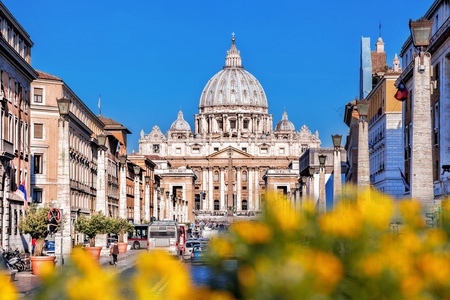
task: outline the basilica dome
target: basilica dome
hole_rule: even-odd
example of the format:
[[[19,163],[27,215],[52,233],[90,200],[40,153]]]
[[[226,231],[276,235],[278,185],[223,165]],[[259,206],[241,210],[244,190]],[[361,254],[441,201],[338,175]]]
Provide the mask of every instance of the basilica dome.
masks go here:
[[[240,51],[236,49],[234,36],[233,36],[231,49],[227,52],[226,63],[222,70],[214,75],[207,83],[202,93],[200,101],[199,108],[225,106],[245,106],[260,107],[268,109],[268,105],[265,93],[261,85],[253,75],[245,70],[241,63]]]
[[[189,124],[184,120],[182,111],[180,109],[177,120],[175,120],[172,124],[170,128],[171,131],[190,131],[191,129]]]
[[[275,131],[295,131],[295,127],[293,123],[292,122],[288,120],[288,116],[285,110],[284,112],[281,121],[277,123],[276,128],[275,126]]]

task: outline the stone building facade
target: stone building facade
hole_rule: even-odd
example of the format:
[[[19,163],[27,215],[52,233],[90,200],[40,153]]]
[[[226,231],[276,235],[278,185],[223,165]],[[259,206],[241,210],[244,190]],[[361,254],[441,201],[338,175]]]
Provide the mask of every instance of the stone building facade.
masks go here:
[[[192,201],[187,198],[189,215],[193,212],[198,215],[224,214],[230,206],[237,215],[260,211],[263,199],[261,196],[267,188],[266,183],[272,180],[267,176],[269,169],[286,170],[308,149],[321,147],[318,131],[313,135],[304,124],[298,132],[285,111],[281,119],[273,130],[273,115],[269,114],[266,95],[261,85],[255,77],[243,68],[240,53],[237,49],[233,38],[231,48],[227,53],[224,68],[208,81],[200,97],[199,113],[194,116],[194,129],[193,131],[180,110],[177,118],[166,134],[162,133],[159,127],[155,126],[150,133],[146,134],[142,130],[139,142],[139,154],[159,156],[165,163],[157,164],[156,173],[161,176],[161,187],[172,201],[175,194],[189,195],[192,184]],[[279,184],[283,184],[288,192],[295,187],[299,171],[295,171],[294,178],[289,171],[282,179],[278,178]],[[179,192],[174,169],[184,174],[186,181]],[[166,218],[171,219],[175,216],[162,214]]]
[[[449,37],[450,29],[450,4],[443,0],[435,0],[424,15],[426,19],[434,21],[429,46],[427,50],[431,55],[431,81],[429,87],[431,94],[429,108],[431,115],[431,126],[430,135],[432,148],[431,155],[428,159],[432,172],[433,192],[435,199],[446,197],[450,192],[450,126],[447,121],[450,117],[449,109],[450,103],[450,41]],[[414,108],[413,104],[415,93],[414,80],[415,72],[414,67],[415,51],[410,35],[402,47],[400,54],[402,61],[403,71],[396,84],[403,80],[409,92],[408,99],[404,101],[402,109],[403,121],[404,174],[408,182],[412,183],[412,153],[414,139],[413,122]],[[410,190],[405,188],[404,195],[410,195]],[[436,209],[440,205],[439,201],[434,203]]]
[[[18,221],[24,214],[24,201],[14,193],[23,181],[29,197],[30,186],[30,84],[39,75],[31,66],[31,49],[33,45],[29,35],[4,5],[0,1],[0,80],[1,84],[0,97],[1,108],[0,117],[0,247],[3,248],[16,246],[21,250],[28,247],[23,241],[17,227]]]

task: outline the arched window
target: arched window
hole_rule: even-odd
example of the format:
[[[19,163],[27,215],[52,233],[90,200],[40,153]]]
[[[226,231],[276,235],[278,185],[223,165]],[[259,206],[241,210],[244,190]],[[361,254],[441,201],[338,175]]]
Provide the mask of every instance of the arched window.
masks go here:
[[[214,203],[214,210],[217,211],[220,209],[219,202],[219,200],[215,200]]]
[[[247,210],[248,208],[247,204],[247,200],[243,200],[242,203],[242,210]]]
[[[247,181],[247,173],[245,172],[243,172],[242,177],[242,181],[245,182]]]
[[[218,182],[219,180],[219,173],[216,171],[214,174],[214,181]]]

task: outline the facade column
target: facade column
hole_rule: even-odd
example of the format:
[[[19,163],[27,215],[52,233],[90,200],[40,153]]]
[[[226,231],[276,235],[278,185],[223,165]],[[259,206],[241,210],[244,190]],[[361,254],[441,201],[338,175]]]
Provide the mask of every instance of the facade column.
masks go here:
[[[359,119],[358,144],[358,161],[357,172],[358,176],[357,180],[358,190],[365,190],[370,187],[370,172],[369,157],[368,134],[368,127],[367,116],[361,116],[360,114]],[[431,126],[428,129],[428,134],[431,136],[429,133]],[[429,114],[429,107],[428,112]]]
[[[249,184],[248,182],[249,189],[248,206],[248,210],[252,211],[254,210],[253,205],[253,168],[249,167],[248,170],[248,176]]]
[[[224,168],[222,167],[220,167],[220,206],[222,209],[225,205],[225,177]]]
[[[208,193],[209,201],[208,206],[210,211],[212,211],[214,210],[213,187],[213,171],[212,167],[209,167],[209,189]]]
[[[105,155],[106,147],[100,146],[97,151],[98,155],[97,164],[97,182],[96,205],[96,209],[95,207],[96,212],[103,212],[104,215],[108,216],[108,205],[106,197],[106,168]],[[106,234],[98,234],[95,239],[95,245],[98,247],[107,247],[107,238]]]
[[[171,220],[173,220],[172,216],[173,204],[172,199],[172,195],[170,190],[168,195],[166,195],[166,219]]]
[[[257,168],[255,168],[255,173],[254,171],[255,178],[254,176],[255,182],[255,210],[258,211],[260,210],[260,201],[259,184],[259,169]]]
[[[431,126],[430,101],[430,54],[422,52],[423,58],[424,71],[419,71],[420,57],[416,55],[414,59],[414,66],[413,77],[414,83],[413,106],[413,119],[411,173],[411,197],[418,200],[422,205],[426,213],[430,213],[435,211],[433,203],[434,201],[433,172],[431,138],[430,130]]]
[[[58,149],[58,158],[57,197],[58,205],[61,210],[62,216],[62,238],[60,237],[61,232],[58,232],[55,245],[55,253],[58,260],[63,264],[70,254],[72,246],[72,229],[73,225],[71,219],[71,207],[70,184],[70,180],[69,176],[70,172],[70,167],[69,130],[69,122],[62,116],[58,121],[59,132]],[[61,257],[61,250],[62,248],[63,257]]]
[[[140,191],[139,187],[140,179],[140,174],[135,174],[134,187],[134,215],[133,219],[135,224],[139,224],[141,223],[140,206]]]
[[[128,218],[127,213],[127,204],[126,187],[127,189],[126,183],[127,163],[126,163],[120,166],[120,179],[119,200],[119,217],[127,219]]]
[[[156,219],[154,220],[158,219],[158,210],[159,206],[158,195],[158,190],[156,189],[154,189],[154,196],[153,200],[154,198],[153,205],[153,217]]]
[[[207,179],[207,169],[204,167],[201,168],[202,174],[202,192],[205,193],[207,193],[208,188]],[[207,197],[203,198],[203,194],[201,196],[201,210],[206,211],[207,211],[207,202],[206,198]]]
[[[326,213],[326,202],[325,183],[325,168],[324,166],[320,166],[320,168],[319,173],[320,171],[319,178],[319,213],[321,214]]]
[[[236,193],[237,197],[236,206],[236,211],[240,211],[242,210],[241,201],[241,169],[240,167],[236,167],[237,179],[236,187],[237,189]]]
[[[150,187],[148,183],[145,183],[144,198],[144,219],[148,221],[150,221],[151,216],[150,213]]]
[[[309,187],[308,196],[315,201],[316,200],[315,197],[314,184],[315,186],[314,178],[314,174],[315,170],[313,169],[311,169],[312,174],[310,175],[309,180]]]

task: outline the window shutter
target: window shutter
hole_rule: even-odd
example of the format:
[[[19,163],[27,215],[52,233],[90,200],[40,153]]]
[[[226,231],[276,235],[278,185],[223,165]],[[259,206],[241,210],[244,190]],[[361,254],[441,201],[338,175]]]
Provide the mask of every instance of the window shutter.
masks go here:
[[[43,137],[43,124],[34,124],[34,138],[38,139],[42,139]]]

